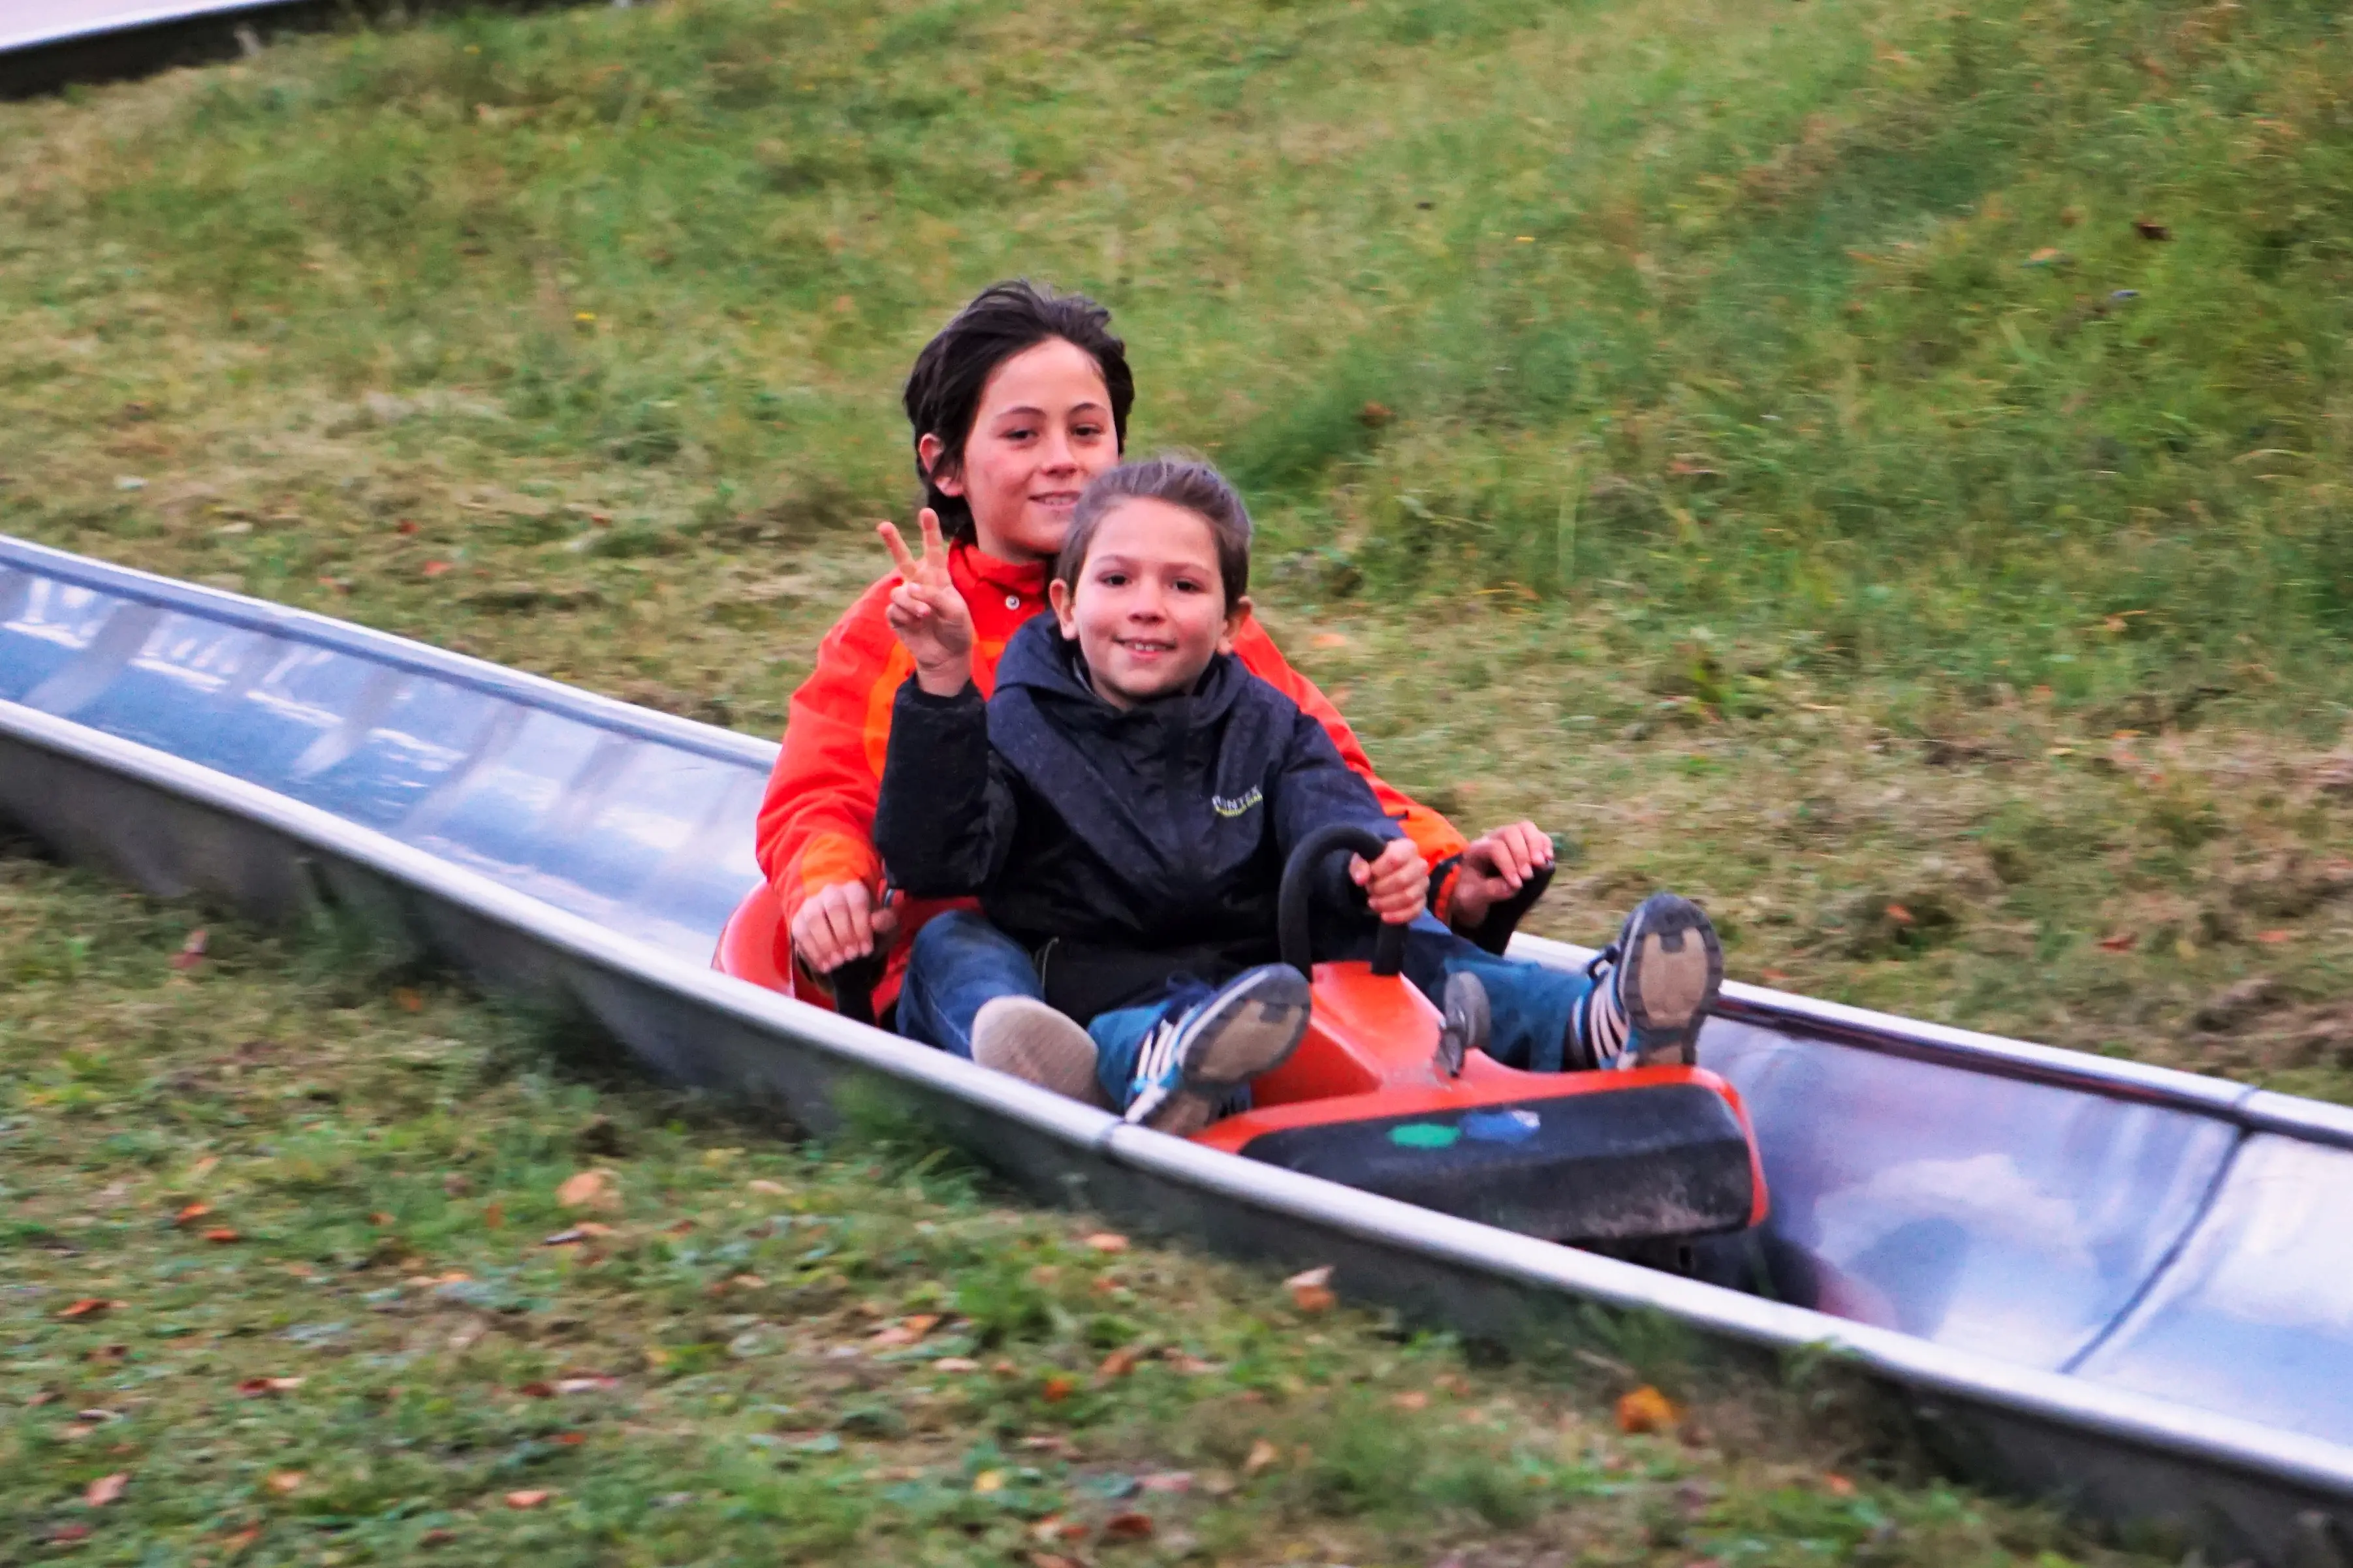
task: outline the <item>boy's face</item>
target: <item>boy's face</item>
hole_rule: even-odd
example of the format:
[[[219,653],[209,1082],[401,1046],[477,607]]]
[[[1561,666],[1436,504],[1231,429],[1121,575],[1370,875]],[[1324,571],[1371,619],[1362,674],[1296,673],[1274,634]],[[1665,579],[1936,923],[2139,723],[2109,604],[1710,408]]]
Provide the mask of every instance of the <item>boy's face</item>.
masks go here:
[[[1103,371],[1090,354],[1068,341],[1054,337],[1013,355],[994,371],[986,384],[957,473],[934,476],[942,492],[964,498],[974,517],[977,544],[984,552],[1009,562],[1050,561],[1060,551],[1079,494],[1090,479],[1118,463],[1120,451]],[[937,437],[925,435],[919,452],[927,469],[938,461],[942,447]]]
[[[1050,596],[1063,636],[1079,642],[1098,695],[1121,709],[1190,689],[1214,655],[1227,650],[1250,606],[1246,597],[1227,607],[1211,524],[1189,510],[1152,499],[1123,500],[1099,522],[1074,586],[1057,580],[1050,585]]]

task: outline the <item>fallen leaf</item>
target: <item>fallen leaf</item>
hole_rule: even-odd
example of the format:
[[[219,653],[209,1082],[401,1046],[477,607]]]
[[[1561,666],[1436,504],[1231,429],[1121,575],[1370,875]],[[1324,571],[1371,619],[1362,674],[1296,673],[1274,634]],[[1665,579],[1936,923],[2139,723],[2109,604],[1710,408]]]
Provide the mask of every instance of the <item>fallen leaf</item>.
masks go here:
[[[54,1390],[43,1390],[33,1394],[26,1402],[27,1407],[40,1407],[56,1402],[59,1396]]]
[[[884,1327],[870,1336],[870,1343],[879,1347],[888,1347],[912,1345],[921,1341],[940,1320],[938,1314],[914,1314],[899,1322]]]
[[[437,559],[427,562],[422,568],[423,575],[428,578],[436,578],[452,570],[452,563],[448,561]]]
[[[1319,648],[1338,648],[1349,646],[1350,640],[1345,634],[1331,632],[1315,633],[1310,639],[1310,647]]]
[[[1027,1556],[1030,1568],[1083,1568],[1077,1559],[1055,1553],[1031,1551]]]
[[[2284,929],[2270,929],[2257,933],[2256,940],[2260,942],[2267,944],[2275,944],[2284,943],[2293,940],[2294,931]]]
[[[1672,1427],[1680,1418],[1681,1413],[1675,1405],[1653,1386],[1644,1384],[1620,1397],[1615,1405],[1615,1418],[1620,1430],[1629,1434],[1656,1433]]]
[[[100,1346],[89,1352],[87,1359],[96,1362],[110,1363],[121,1363],[127,1358],[128,1350],[126,1345],[115,1343]]]
[[[206,929],[199,927],[192,931],[185,939],[180,949],[170,960],[172,969],[185,972],[195,967],[206,954],[208,938]]]
[[[96,1317],[123,1303],[104,1299],[86,1298],[76,1300],[59,1312],[58,1316],[65,1319],[75,1320]]]
[[[1418,1390],[1403,1391],[1393,1396],[1390,1402],[1394,1407],[1406,1411],[1417,1411],[1426,1408],[1429,1403],[1428,1393]]]
[[[765,1179],[754,1179],[746,1184],[749,1190],[765,1194],[780,1196],[787,1195],[788,1189],[779,1183]]]
[[[241,1239],[240,1233],[232,1227],[219,1226],[206,1230],[203,1234],[203,1239],[208,1243],[218,1245],[234,1244]]]
[[[1220,1371],[1220,1364],[1192,1355],[1187,1352],[1165,1358],[1166,1363],[1173,1370],[1184,1375],[1200,1375]]]
[[[282,1495],[290,1495],[301,1489],[306,1478],[304,1472],[290,1470],[284,1470],[271,1473],[268,1478],[265,1484],[270,1491]]]
[[[420,994],[413,988],[403,986],[395,988],[392,994],[392,999],[400,1010],[413,1014],[422,1011],[424,1004]]]
[[[1097,1370],[1099,1376],[1106,1380],[1117,1379],[1125,1375],[1134,1369],[1139,1358],[1139,1352],[1132,1347],[1124,1347],[1113,1351],[1103,1359]]]
[[[1194,1479],[1191,1471],[1170,1471],[1145,1475],[1140,1479],[1141,1489],[1147,1492],[1178,1494],[1189,1492],[1192,1489]]]
[[[130,1478],[128,1472],[117,1472],[103,1477],[91,1482],[83,1494],[83,1501],[90,1507],[103,1507],[116,1500],[122,1495]]]
[[[2122,952],[2129,951],[2137,945],[2138,933],[2131,931],[2119,931],[2098,940],[2097,946],[2103,950],[2112,952]]]
[[[1006,1483],[1006,1476],[1004,1470],[993,1468],[982,1471],[974,1478],[971,1489],[975,1494],[989,1494],[1002,1490]]]
[[[619,1199],[611,1173],[599,1170],[578,1172],[560,1184],[556,1193],[557,1201],[567,1208],[591,1207],[610,1210],[619,1207]]]
[[[202,1202],[190,1202],[176,1213],[174,1222],[174,1226],[185,1226],[195,1219],[212,1212],[210,1205]]]
[[[564,1394],[573,1394],[600,1391],[618,1386],[619,1379],[608,1375],[593,1374],[561,1378],[554,1383],[556,1393]]]
[[[538,1508],[550,1500],[554,1493],[545,1489],[511,1491],[504,1495],[504,1502],[509,1509],[525,1510]]]
[[[1041,1386],[1041,1396],[1048,1403],[1058,1403],[1067,1398],[1075,1389],[1075,1381],[1065,1374],[1056,1373],[1046,1378]]]
[[[1368,401],[1360,408],[1358,416],[1359,422],[1368,428],[1379,428],[1387,425],[1394,417],[1393,411],[1387,405],[1377,401]]]
[[[950,1356],[939,1358],[930,1363],[934,1372],[953,1373],[966,1373],[979,1372],[982,1366],[977,1361],[964,1357]]]
[[[1253,1443],[1242,1468],[1245,1476],[1254,1476],[1280,1462],[1281,1453],[1275,1445],[1265,1439],[1259,1439]]]
[[[1085,1245],[1092,1250],[1111,1254],[1125,1252],[1130,1248],[1129,1239],[1124,1235],[1109,1232],[1095,1232],[1085,1237]]]
[[[262,1397],[291,1391],[301,1386],[305,1380],[301,1377],[279,1377],[259,1376],[241,1381],[237,1386],[237,1394],[246,1397]]]
[[[1904,904],[1892,902],[1885,906],[1885,915],[1893,922],[1898,925],[1907,926],[1916,923],[1915,916]]]
[[[248,1526],[222,1539],[221,1545],[226,1555],[232,1557],[239,1554],[259,1539],[262,1532],[259,1526]]]
[[[1155,1532],[1154,1521],[1148,1514],[1136,1510],[1127,1510],[1112,1516],[1102,1525],[1102,1533],[1104,1539],[1112,1541],[1144,1541],[1151,1539]]]
[[[1336,1302],[1336,1297],[1328,1286],[1334,1270],[1330,1265],[1300,1272],[1285,1280],[1285,1284],[1291,1292],[1295,1306],[1302,1311],[1319,1312],[1330,1310]]]
[[[550,1440],[559,1446],[573,1447],[583,1445],[587,1440],[585,1434],[575,1432],[565,1432],[554,1435]]]
[[[53,1530],[48,1538],[52,1543],[62,1544],[77,1542],[86,1539],[91,1534],[91,1527],[86,1524],[77,1522],[59,1525]]]
[[[520,1385],[515,1392],[528,1397],[543,1398],[551,1398],[555,1396],[556,1391],[553,1385],[545,1382],[534,1381]]]
[[[2168,225],[2144,216],[2135,217],[2134,229],[2145,240],[2155,242],[2168,241],[2172,237]]]
[[[1823,1487],[1834,1496],[1842,1497],[1852,1497],[1856,1491],[1856,1486],[1851,1479],[1835,1472],[1824,1473],[1822,1479]]]

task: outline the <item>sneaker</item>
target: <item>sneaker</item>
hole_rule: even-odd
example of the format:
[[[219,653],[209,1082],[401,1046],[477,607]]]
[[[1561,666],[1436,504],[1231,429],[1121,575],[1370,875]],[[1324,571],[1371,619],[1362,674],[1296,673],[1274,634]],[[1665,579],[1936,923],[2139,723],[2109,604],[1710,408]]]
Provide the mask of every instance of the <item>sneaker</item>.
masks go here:
[[[1617,940],[1588,966],[1595,984],[1578,1012],[1576,1026],[1582,1049],[1569,1053],[1576,1065],[1602,1068],[1695,1064],[1698,1033],[1719,992],[1723,973],[1722,946],[1705,913],[1689,900],[1671,893],[1657,893],[1643,901],[1624,923]]]
[[[972,1037],[972,1053],[975,1062],[1097,1108],[1110,1108],[1096,1077],[1097,1049],[1088,1032],[1071,1018],[1039,1000],[1023,996],[999,996],[986,1002],[976,1014]]]
[[[1207,1126],[1230,1091],[1286,1061],[1303,1036],[1311,1014],[1308,981],[1295,969],[1279,963],[1250,969],[1178,1017],[1163,1019],[1147,1037],[1138,1058],[1134,1097],[1124,1117],[1128,1121],[1182,1137]]]
[[[1492,1033],[1492,1012],[1488,993],[1477,976],[1463,971],[1448,975],[1442,993],[1441,1023],[1434,1062],[1440,1073],[1447,1077],[1460,1077],[1468,1051],[1486,1049]]]

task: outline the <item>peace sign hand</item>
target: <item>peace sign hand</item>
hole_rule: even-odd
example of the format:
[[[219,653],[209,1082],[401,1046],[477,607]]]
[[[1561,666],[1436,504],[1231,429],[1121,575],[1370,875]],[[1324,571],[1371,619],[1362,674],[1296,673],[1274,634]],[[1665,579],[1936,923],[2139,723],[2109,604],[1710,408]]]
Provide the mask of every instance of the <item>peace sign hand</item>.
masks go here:
[[[970,681],[974,628],[969,611],[950,575],[946,548],[935,512],[927,507],[918,513],[923,542],[921,559],[912,555],[895,525],[887,521],[879,523],[876,531],[893,557],[902,580],[891,594],[885,616],[894,634],[914,658],[919,684],[927,694],[943,697],[955,696]]]

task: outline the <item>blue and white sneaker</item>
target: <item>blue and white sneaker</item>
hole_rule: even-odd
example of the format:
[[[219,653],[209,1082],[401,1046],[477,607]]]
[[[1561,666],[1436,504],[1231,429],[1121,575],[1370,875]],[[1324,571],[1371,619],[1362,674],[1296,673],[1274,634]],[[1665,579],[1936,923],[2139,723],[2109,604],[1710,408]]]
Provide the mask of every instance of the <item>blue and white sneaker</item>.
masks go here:
[[[1250,969],[1181,1016],[1162,1020],[1148,1035],[1139,1054],[1126,1121],[1183,1137],[1207,1125],[1234,1089],[1286,1061],[1303,1036],[1311,1015],[1308,981],[1290,965],[1276,963]]]
[[[1723,974],[1722,945],[1707,916],[1691,900],[1663,891],[1648,897],[1625,921],[1617,939],[1588,965],[1595,984],[1577,1011],[1572,1064],[1600,1069],[1695,1064],[1697,1035],[1720,990]]]

